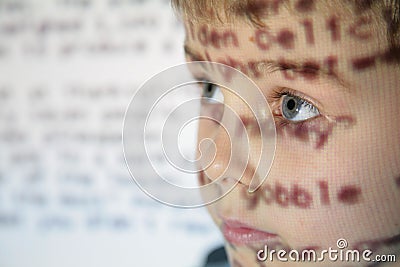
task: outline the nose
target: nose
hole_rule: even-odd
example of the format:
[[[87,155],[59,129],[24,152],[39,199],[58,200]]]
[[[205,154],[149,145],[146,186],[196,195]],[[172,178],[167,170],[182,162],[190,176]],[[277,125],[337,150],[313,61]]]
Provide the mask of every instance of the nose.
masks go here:
[[[217,115],[213,114],[217,119],[200,122],[199,129],[199,140],[208,139],[212,139],[213,145],[203,151],[208,159],[213,158],[211,162],[204,166],[204,183],[214,182],[219,186],[223,193],[231,189],[233,183],[240,183],[246,186],[250,191],[252,184],[259,185],[264,178],[266,178],[267,171],[261,169],[270,168],[262,164],[270,165],[263,155],[263,150],[267,149],[266,143],[267,139],[261,133],[263,127],[267,127],[261,118],[256,116],[249,106],[242,99],[237,96],[232,94],[224,94],[224,103],[223,107],[219,107],[222,114]],[[211,109],[215,112],[217,108],[204,105],[201,111],[206,112]],[[210,154],[214,154],[211,158]]]

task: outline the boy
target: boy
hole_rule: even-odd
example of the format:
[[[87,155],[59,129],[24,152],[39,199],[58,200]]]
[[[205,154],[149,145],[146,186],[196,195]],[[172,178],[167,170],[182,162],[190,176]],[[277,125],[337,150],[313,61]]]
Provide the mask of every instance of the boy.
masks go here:
[[[400,266],[400,262],[378,260],[375,255],[400,255],[400,123],[399,10],[400,2],[396,0],[369,1],[241,0],[173,0],[173,5],[183,20],[186,30],[185,52],[188,61],[212,61],[229,65],[242,71],[256,83],[267,99],[275,119],[277,138],[275,157],[268,177],[254,194],[247,191],[252,175],[238,174],[217,181],[217,187],[224,188],[241,179],[228,195],[208,207],[210,213],[226,240],[226,249],[232,266],[366,266]],[[223,171],[228,153],[226,138],[222,131],[214,137],[218,151],[214,162],[200,176],[200,182],[204,184],[215,180]],[[248,128],[254,122],[235,96],[216,86],[207,85],[207,98],[222,93],[225,101],[236,105],[240,118],[247,118],[245,124]],[[339,253],[348,250],[365,251],[360,261],[347,260]],[[207,138],[207,131],[200,125],[199,140]],[[338,259],[323,250],[337,249]],[[311,255],[309,260],[300,257],[304,251]],[[248,168],[255,168],[250,161]],[[317,252],[314,257],[310,251]]]

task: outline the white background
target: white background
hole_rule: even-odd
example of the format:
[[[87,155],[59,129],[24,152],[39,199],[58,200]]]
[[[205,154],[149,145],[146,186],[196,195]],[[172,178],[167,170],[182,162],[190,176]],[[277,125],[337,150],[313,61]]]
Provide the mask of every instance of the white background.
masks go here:
[[[207,253],[221,242],[221,238],[204,209],[186,210],[167,207],[151,199],[141,192],[129,176],[122,153],[121,136],[124,112],[134,91],[148,78],[167,67],[184,62],[182,44],[184,36],[182,27],[174,17],[169,1],[161,0],[0,0],[0,267],[51,266],[166,266],[187,267],[201,266]]]

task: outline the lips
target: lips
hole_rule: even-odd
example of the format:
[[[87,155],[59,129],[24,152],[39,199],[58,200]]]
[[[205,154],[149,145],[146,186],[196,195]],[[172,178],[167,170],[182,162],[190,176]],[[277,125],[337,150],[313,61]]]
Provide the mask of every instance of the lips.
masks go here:
[[[222,232],[226,240],[231,243],[238,246],[269,242],[278,238],[278,235],[258,230],[250,226],[237,221],[224,220],[222,226]]]

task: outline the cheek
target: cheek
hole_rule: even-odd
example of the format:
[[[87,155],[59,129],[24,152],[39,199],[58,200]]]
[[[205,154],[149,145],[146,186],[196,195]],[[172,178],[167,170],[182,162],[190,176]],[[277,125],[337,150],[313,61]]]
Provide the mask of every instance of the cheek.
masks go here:
[[[300,141],[304,144],[308,144],[316,150],[320,150],[324,148],[336,129],[350,129],[356,125],[356,119],[350,115],[344,115],[342,116],[330,116],[329,119],[323,116],[304,121],[305,122],[291,123],[283,123],[277,122],[276,125],[277,134],[280,139],[278,145],[287,148],[291,146],[295,149],[299,145],[292,141]]]
[[[344,141],[337,139],[337,133],[333,133],[325,149],[316,149],[293,138],[289,141],[282,136],[281,141],[291,145],[277,150],[276,156],[273,167],[266,182],[256,196],[243,196],[247,201],[247,208],[270,222],[264,227],[271,229],[271,223],[276,231],[281,233],[291,247],[302,247],[306,244],[312,246],[321,246],[333,244],[338,238],[342,237],[355,244],[364,240],[375,239],[394,236],[400,233],[400,173],[393,161],[395,154],[390,155],[391,160],[382,161],[375,145],[375,153],[371,153],[362,138],[349,138]],[[340,132],[339,136],[343,136],[345,132]],[[319,237],[316,243],[315,234]]]

